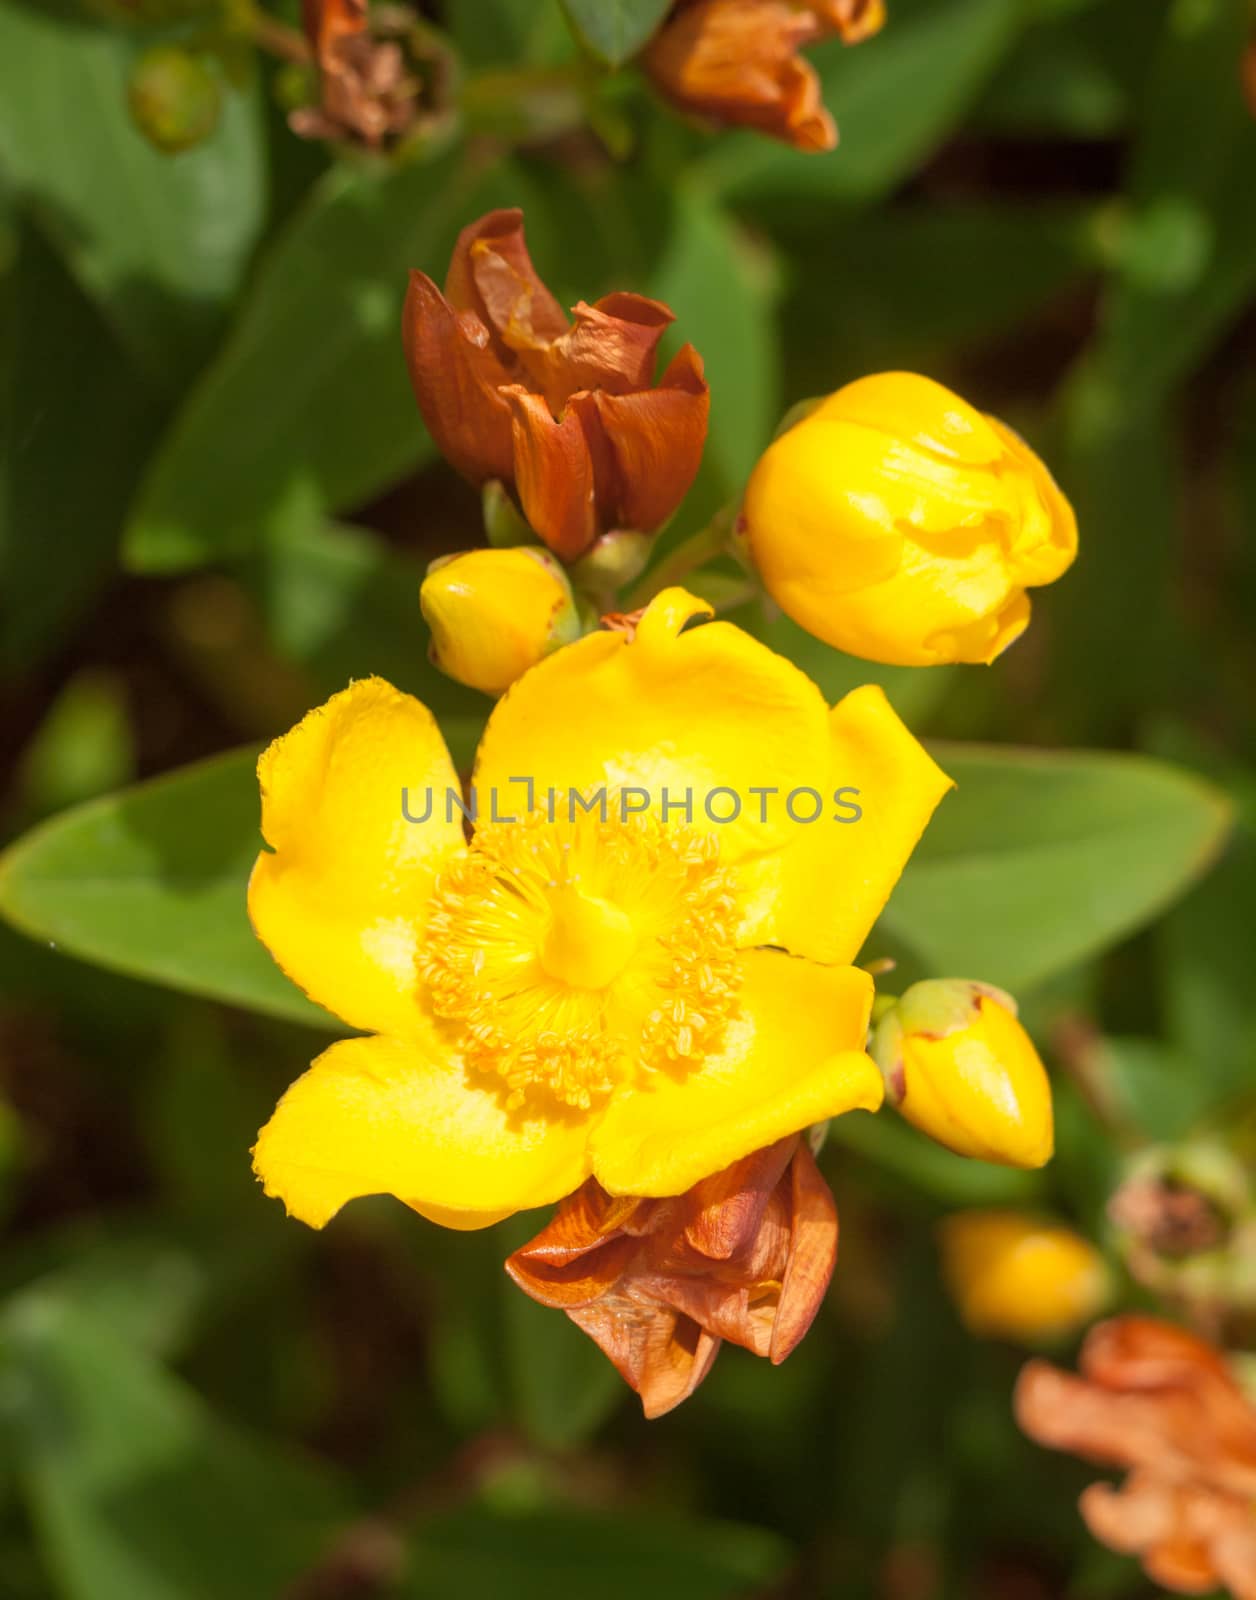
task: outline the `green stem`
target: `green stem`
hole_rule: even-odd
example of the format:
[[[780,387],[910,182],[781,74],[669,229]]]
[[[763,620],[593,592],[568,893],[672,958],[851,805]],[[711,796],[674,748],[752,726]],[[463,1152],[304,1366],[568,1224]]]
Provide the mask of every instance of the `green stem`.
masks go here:
[[[708,524],[684,540],[658,565],[646,573],[624,600],[625,609],[634,610],[643,606],[664,590],[676,584],[693,571],[721,555],[727,553],[733,518],[733,509],[726,507],[716,514]]]

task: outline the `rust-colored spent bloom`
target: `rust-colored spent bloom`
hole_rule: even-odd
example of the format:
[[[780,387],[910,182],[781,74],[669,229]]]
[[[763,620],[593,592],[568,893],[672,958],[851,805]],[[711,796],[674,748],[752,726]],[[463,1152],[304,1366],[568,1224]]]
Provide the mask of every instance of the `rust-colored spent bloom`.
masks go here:
[[[838,1224],[834,1201],[803,1137],[795,1134],[749,1156],[671,1199],[615,1198],[592,1179],[562,1203],[549,1225],[505,1263],[514,1282],[539,1303],[562,1310],[598,1344],[642,1400],[646,1416],[657,1417],[684,1401],[706,1377],[725,1338],[779,1365],[805,1335],[827,1290],[836,1257]]]
[[[319,103],[292,111],[288,123],[300,137],[354,142],[375,150],[395,144],[420,127],[438,119],[448,64],[441,50],[428,43],[427,35],[410,12],[396,6],[372,21],[366,0],[302,0],[303,28],[319,74]]]
[[[654,39],[641,59],[657,88],[680,108],[723,123],[749,126],[804,151],[827,151],[837,146],[837,127],[822,102],[820,82],[813,67],[798,54],[802,47],[834,33],[851,45],[875,33],[885,20],[882,0],[684,0]]]
[[[412,272],[404,319],[405,354],[421,414],[438,447],[456,469],[477,485],[496,478],[515,490],[532,529],[563,560],[576,560],[605,532],[622,529],[654,531],[671,515],[694,481],[705,440],[710,401],[701,360],[691,345],[684,345],[654,385],[657,346],[673,316],[667,306],[634,293],[613,293],[591,305],[579,302],[570,321],[534,269],[526,247],[522,212],[511,209],[491,212],[463,230],[457,242],[443,292],[423,272]]]
[[[1038,1360],[1026,1364],[1018,1383],[1015,1402],[1019,1426],[1038,1442],[1129,1473],[1121,1485],[1094,1484],[1083,1493],[1079,1506],[1092,1534],[1113,1549],[1139,1557],[1151,1581],[1179,1594],[1203,1594],[1225,1586],[1237,1600],[1256,1600],[1256,1413],[1217,1349],[1183,1329],[1152,1318],[1126,1315],[1095,1326],[1087,1337],[1080,1358],[1081,1377]]]

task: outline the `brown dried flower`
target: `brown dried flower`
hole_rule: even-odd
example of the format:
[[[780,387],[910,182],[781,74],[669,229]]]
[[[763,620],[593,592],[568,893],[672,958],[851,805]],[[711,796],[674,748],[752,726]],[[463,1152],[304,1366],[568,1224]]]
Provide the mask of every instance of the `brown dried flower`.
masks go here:
[[[427,43],[427,36],[411,12],[401,7],[385,7],[369,14],[367,0],[301,0],[304,31],[318,69],[320,103],[294,110],[288,119],[293,131],[303,138],[349,141],[374,149],[391,146],[442,115],[441,107],[428,101],[440,99],[439,86],[447,68],[443,52]]]
[[[836,1257],[838,1222],[833,1199],[802,1135],[772,1144],[671,1199],[613,1198],[593,1179],[562,1203],[549,1225],[505,1263],[513,1280],[538,1302],[562,1310],[599,1345],[642,1400],[646,1416],[657,1417],[684,1401],[706,1377],[725,1338],[779,1365],[805,1335],[827,1290]]]
[[[1217,1349],[1180,1327],[1147,1317],[1125,1316],[1096,1325],[1087,1337],[1080,1358],[1081,1377],[1037,1360],[1027,1363],[1018,1382],[1014,1404],[1021,1429],[1042,1444],[1128,1471],[1122,1485],[1094,1484],[1083,1493],[1079,1507],[1093,1535],[1114,1550],[1138,1556],[1151,1580],[1176,1593],[1202,1594],[1224,1585],[1237,1600],[1256,1600],[1256,1412]]]
[[[709,402],[701,361],[691,345],[682,347],[655,386],[656,347],[674,316],[665,305],[634,293],[613,293],[593,304],[577,303],[572,324],[534,269],[527,250],[521,211],[494,210],[463,230],[454,251],[443,294],[425,273],[412,272],[404,319],[405,352],[418,406],[437,445],[455,468],[477,485],[496,478],[515,490],[531,527],[564,561],[579,558],[603,532],[620,529],[653,531],[666,521],[693,483],[705,441]]]
[[[643,65],[661,92],[681,108],[721,122],[748,126],[807,151],[830,151],[837,143],[836,125],[821,101],[820,83],[814,70],[798,53],[802,47],[834,33],[851,45],[877,32],[884,20],[883,0],[683,0],[643,54]]]

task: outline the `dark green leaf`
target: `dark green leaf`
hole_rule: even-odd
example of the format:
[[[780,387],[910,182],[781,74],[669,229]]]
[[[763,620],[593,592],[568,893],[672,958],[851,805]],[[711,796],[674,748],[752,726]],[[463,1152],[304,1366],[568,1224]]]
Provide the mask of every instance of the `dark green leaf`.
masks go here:
[[[50,1295],[32,1292],[10,1305],[0,1329],[6,1372],[5,1400],[22,1483],[46,1560],[63,1600],[270,1600],[321,1555],[345,1509],[331,1483],[309,1465],[244,1436],[209,1414],[194,1393],[150,1364],[99,1322]]]
[[[620,66],[642,49],[663,20],[673,0],[560,0],[575,33],[594,56],[608,66]]]
[[[328,175],[268,253],[229,341],[175,421],[141,493],[127,536],[126,559],[139,571],[173,571],[253,551],[262,531],[317,512],[346,509],[402,476],[430,450],[406,375],[400,337],[400,313],[410,267],[420,267],[442,280],[457,231],[480,212],[518,199],[518,189],[500,166],[486,178],[482,167],[454,154],[432,165],[407,167],[385,178],[341,168]]]
[[[309,1002],[280,972],[253,933],[244,906],[248,875],[261,843],[258,828],[259,806],[254,769],[257,752],[249,750],[218,757],[61,814],[32,831],[0,857],[0,912],[31,937],[115,970],[319,1027],[339,1026],[323,1011]]]
[[[740,491],[760,451],[768,443],[781,410],[779,362],[774,315],[774,276],[770,260],[761,246],[756,247],[734,220],[696,191],[682,197],[668,244],[651,282],[650,293],[670,306],[678,319],[673,343],[692,342],[703,359],[711,391],[711,416],[707,447],[708,465],[718,473],[725,497]]]
[[[823,275],[802,272],[783,300],[791,359],[791,393],[823,393],[864,372],[882,370],[932,370],[931,357],[963,341],[986,340],[1018,323],[1099,266],[1098,220],[1092,207],[1040,204],[1033,206],[904,205],[834,221],[831,214],[799,216],[801,248],[822,248],[829,258]]]
[[[175,158],[158,153],[131,124],[127,103],[127,74],[136,46],[111,30],[68,23],[49,10],[8,0],[0,6],[0,170],[32,206],[86,291],[98,300],[127,346],[151,374],[174,385],[212,350],[265,218],[266,170],[259,105],[255,91],[228,91],[219,128],[204,144]]]
[[[879,35],[850,49],[834,41],[811,53],[821,69],[824,99],[839,124],[841,143],[835,152],[821,155],[794,151],[754,135],[724,136],[702,164],[703,171],[734,203],[765,203],[782,210],[810,201],[866,201],[886,192],[916,168],[945,136],[1014,37],[1022,9],[1016,0],[898,0],[890,21]]]
[[[885,925],[922,956],[936,975],[981,978],[1011,990],[1025,989],[1126,936],[1186,890],[1212,863],[1229,827],[1230,809],[1224,795],[1190,775],[1140,757],[940,745],[933,752],[959,787],[944,800],[886,909]]]
[[[572,1510],[508,1516],[470,1510],[431,1524],[421,1532],[414,1547],[413,1572],[403,1591],[407,1600],[447,1600],[455,1594],[469,1600],[554,1600],[554,1596],[598,1596],[598,1600],[639,1600],[644,1593],[665,1600],[734,1600],[781,1578],[791,1561],[788,1549],[775,1535],[750,1527],[679,1519],[667,1514],[593,1513]]]
[[[527,1436],[548,1449],[567,1449],[585,1442],[621,1403],[638,1404],[605,1354],[559,1310],[544,1307],[531,1299],[503,1274],[502,1323],[514,1410]],[[521,1246],[539,1230],[535,1215],[511,1221],[505,1247],[507,1251]]]
[[[1100,336],[1087,359],[1086,380],[1077,397],[1090,415],[1115,416],[1156,405],[1203,354],[1256,286],[1256,208],[1251,203],[1251,173],[1256,162],[1256,131],[1238,70],[1250,19],[1245,0],[1212,0],[1206,5],[1178,3],[1169,8],[1157,62],[1146,89],[1140,133],[1133,152],[1128,211],[1113,234],[1114,275]]]
[[[315,692],[327,696],[345,687],[350,679],[377,674],[419,698],[439,715],[456,764],[468,767],[492,703],[488,696],[460,685],[440,673],[428,659],[429,633],[420,613],[418,595],[425,569],[418,560],[394,550],[372,533],[355,528],[314,523],[293,525],[264,541],[249,572],[261,599],[269,634],[281,653],[306,668]]]
[[[0,669],[7,678],[31,670],[76,619],[110,568],[127,504],[157,431],[159,408],[150,384],[133,369],[111,332],[34,228],[25,230],[13,286],[13,332],[4,393],[0,398],[4,437],[0,457],[0,590],[5,614]]]

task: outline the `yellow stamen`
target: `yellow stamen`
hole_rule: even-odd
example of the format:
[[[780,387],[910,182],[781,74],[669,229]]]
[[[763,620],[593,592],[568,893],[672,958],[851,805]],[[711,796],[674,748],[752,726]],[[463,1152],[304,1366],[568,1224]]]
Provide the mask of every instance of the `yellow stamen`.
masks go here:
[[[479,827],[469,848],[439,879],[419,969],[436,1012],[463,1025],[461,1048],[470,1065],[503,1078],[509,1106],[545,1097],[585,1110],[623,1084],[652,1071],[690,1071],[721,1043],[726,1022],[735,1013],[739,972],[733,938],[737,918],[732,877],[719,863],[718,839],[641,816],[622,822],[581,814],[551,822],[538,812],[520,822]]]

